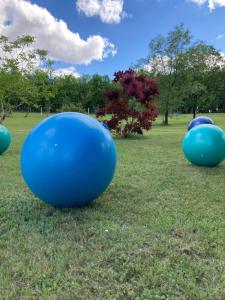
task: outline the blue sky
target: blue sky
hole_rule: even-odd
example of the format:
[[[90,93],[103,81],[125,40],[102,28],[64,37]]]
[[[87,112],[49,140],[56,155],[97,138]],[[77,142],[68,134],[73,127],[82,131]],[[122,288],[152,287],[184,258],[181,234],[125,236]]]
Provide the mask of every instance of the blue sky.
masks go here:
[[[114,56],[110,55],[101,61],[93,59],[88,65],[68,62],[56,62],[56,68],[67,68],[73,66],[79,74],[91,74],[96,73],[103,74],[107,74],[111,77],[116,70],[125,69],[129,67],[139,59],[145,57],[148,52],[148,44],[150,40],[159,34],[165,35],[176,25],[182,23],[190,30],[195,39],[203,40],[213,45],[225,53],[225,1],[221,0],[221,7],[215,7],[211,12],[206,2],[204,5],[197,5],[198,0],[124,0],[123,5],[123,10],[127,15],[116,23],[105,23],[98,15],[94,16],[87,16],[83,11],[78,11],[75,0],[32,0],[31,3],[47,9],[52,16],[65,22],[71,32],[78,33],[82,40],[87,40],[89,36],[98,35],[108,39],[115,47],[118,53]],[[55,45],[57,48],[57,38]],[[16,1],[24,1],[22,0],[13,0]],[[52,39],[55,39],[53,34]]]

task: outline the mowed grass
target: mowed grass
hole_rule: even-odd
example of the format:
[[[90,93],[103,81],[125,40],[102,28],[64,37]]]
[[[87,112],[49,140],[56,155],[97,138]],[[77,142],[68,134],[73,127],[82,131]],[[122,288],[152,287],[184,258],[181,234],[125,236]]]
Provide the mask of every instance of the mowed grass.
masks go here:
[[[37,113],[25,118],[20,114],[15,114],[4,123],[11,132],[13,140],[11,147],[0,159],[0,299],[152,299],[225,299],[225,162],[215,168],[195,167],[186,161],[181,150],[181,142],[191,116],[179,116],[171,119],[171,126],[162,127],[159,119],[151,131],[142,137],[129,139],[117,139],[118,159],[117,171],[113,182],[104,194],[88,207],[60,210],[50,206],[35,198],[22,180],[20,169],[20,153],[22,145],[29,131],[42,118]],[[225,114],[211,115],[218,125],[225,129]]]

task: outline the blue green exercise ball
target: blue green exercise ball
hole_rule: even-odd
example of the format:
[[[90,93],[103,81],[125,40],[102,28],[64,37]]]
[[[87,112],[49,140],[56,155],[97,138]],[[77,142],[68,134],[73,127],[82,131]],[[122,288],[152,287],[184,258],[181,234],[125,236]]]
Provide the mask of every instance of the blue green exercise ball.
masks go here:
[[[182,148],[185,155],[188,160],[195,165],[202,166],[207,166],[211,167],[216,166],[220,163],[225,159],[225,133],[222,129],[214,125],[204,124],[195,127],[188,131],[185,136],[183,140]]]
[[[32,192],[38,197],[44,201],[54,206],[63,207],[83,206],[95,200],[108,186],[113,178],[116,166],[116,147],[110,132],[95,119],[85,114],[68,112],[54,115],[39,123],[29,134],[23,146],[21,157],[21,166],[23,178]]]
[[[210,118],[206,116],[201,116],[196,118],[195,118],[191,121],[190,122],[188,126],[188,130],[189,130],[196,126],[204,124],[210,124],[214,125],[215,124],[213,120]]]
[[[4,126],[0,124],[0,155],[4,153],[9,147],[11,142],[11,137],[9,132],[8,129]]]

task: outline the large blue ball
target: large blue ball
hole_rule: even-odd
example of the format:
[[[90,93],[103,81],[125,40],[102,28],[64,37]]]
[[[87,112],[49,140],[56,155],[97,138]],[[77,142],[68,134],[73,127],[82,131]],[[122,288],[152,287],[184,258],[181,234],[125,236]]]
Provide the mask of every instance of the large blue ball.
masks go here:
[[[212,167],[217,165],[222,162],[225,158],[225,134],[223,130],[217,126],[213,125],[206,124],[200,125],[195,127],[187,132],[183,140],[183,146],[182,144],[183,151],[186,157],[189,161],[195,165],[204,166],[210,166]]]
[[[106,123],[102,122],[102,125],[108,130],[110,130],[108,125]]]
[[[196,126],[204,124],[215,124],[214,121],[210,118],[206,116],[202,116],[195,118],[190,122],[188,126],[188,130],[189,130]]]
[[[116,147],[110,132],[101,125],[98,121],[91,117],[80,113],[72,113],[61,113],[50,117],[43,121],[33,129],[27,138],[23,146],[21,157],[21,165],[23,177],[28,186],[35,195],[51,205],[62,207],[82,206],[88,204],[99,196],[107,187],[113,178],[116,166]]]

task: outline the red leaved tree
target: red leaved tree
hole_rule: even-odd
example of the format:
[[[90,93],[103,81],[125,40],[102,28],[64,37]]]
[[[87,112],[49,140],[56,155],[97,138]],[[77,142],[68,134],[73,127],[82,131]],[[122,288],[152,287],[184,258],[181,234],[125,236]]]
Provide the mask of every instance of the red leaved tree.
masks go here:
[[[103,119],[104,122],[114,134],[125,137],[134,134],[143,134],[143,129],[150,130],[153,122],[158,115],[157,108],[154,99],[155,96],[159,95],[158,83],[145,75],[137,75],[134,70],[130,69],[124,72],[120,71],[115,73],[113,82],[117,88],[106,91],[103,95],[105,102],[105,106],[98,110],[96,114],[97,118]],[[103,118],[108,114],[111,115],[111,119],[107,120]]]

